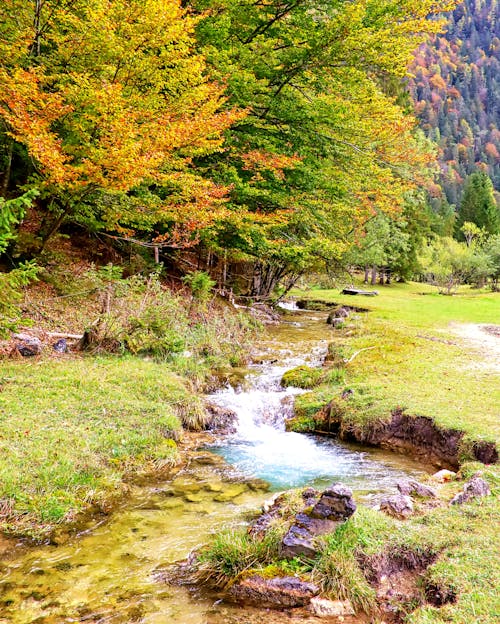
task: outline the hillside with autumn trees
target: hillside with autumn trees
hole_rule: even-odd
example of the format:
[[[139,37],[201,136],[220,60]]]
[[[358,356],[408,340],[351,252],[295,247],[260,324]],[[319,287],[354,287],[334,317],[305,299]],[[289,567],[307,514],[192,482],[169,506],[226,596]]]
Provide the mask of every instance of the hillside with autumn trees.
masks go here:
[[[493,83],[496,38],[479,24],[495,11],[496,2],[476,2],[473,19],[452,0],[403,1],[307,1],[231,2],[223,0],[149,0],[145,2],[118,0],[6,0],[0,10],[0,148],[1,194],[0,249],[5,270],[2,281],[14,290],[48,264],[51,251],[68,241],[101,257],[140,258],[144,264],[162,262],[166,272],[177,279],[194,270],[207,271],[220,289],[253,298],[269,299],[279,284],[288,289],[303,274],[361,267],[406,279],[423,270],[419,259],[424,243],[435,234],[450,234],[455,216],[434,212],[427,199],[437,195],[435,139],[455,181],[444,189],[456,195],[465,175],[482,159],[484,168],[496,175],[495,96],[486,86]],[[418,115],[424,118],[425,136],[400,93],[417,48],[415,82]],[[473,64],[458,63],[458,47],[448,39],[469,28],[459,53],[469,48]],[[497,212],[490,206],[491,215],[472,220],[479,229],[488,221],[488,234],[496,234]],[[461,68],[462,83],[453,85],[450,66]],[[454,32],[446,32],[447,17],[453,9]],[[462,132],[458,143],[450,138],[452,129]],[[470,221],[470,210],[455,229]]]
[[[440,176],[439,182],[449,203],[458,206],[467,176],[477,171],[483,171],[489,175],[497,192],[500,188],[500,9],[497,0],[464,0],[448,17],[448,24],[444,32],[434,36],[418,49],[411,69],[413,76],[410,81],[410,88],[415,104],[416,113],[427,136],[439,145]],[[437,187],[433,193],[441,193]]]

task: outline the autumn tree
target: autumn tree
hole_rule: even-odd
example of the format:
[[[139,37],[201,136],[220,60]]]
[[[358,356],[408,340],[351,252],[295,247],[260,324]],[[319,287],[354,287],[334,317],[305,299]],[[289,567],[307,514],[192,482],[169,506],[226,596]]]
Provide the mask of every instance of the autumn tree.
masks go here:
[[[5,0],[0,7],[0,118],[3,124],[4,150],[4,192],[9,189],[13,145],[21,146],[24,154],[25,177],[40,191],[45,217],[41,237],[46,241],[66,219],[82,223],[88,228],[129,235],[135,230],[156,234],[159,241],[188,240],[196,224],[210,222],[226,190],[201,177],[192,166],[192,159],[220,150],[223,140],[223,132],[243,114],[222,109],[224,102],[223,87],[207,79],[204,58],[194,50],[194,19],[185,12],[179,0],[47,0],[40,2]]]
[[[399,104],[386,85],[403,80],[414,49],[428,34],[442,29],[438,14],[455,6],[453,2],[340,1],[240,2],[197,0],[189,3],[203,14],[197,31],[212,72],[226,83],[230,102],[249,111],[247,118],[231,129],[225,153],[197,160],[199,165],[217,184],[232,185],[228,216],[218,222],[206,238],[211,250],[219,256],[229,249],[236,260],[248,259],[262,277],[247,290],[252,296],[266,296],[278,277],[288,272],[296,274],[319,263],[330,263],[339,258],[353,238],[352,234],[376,213],[392,213],[403,208],[405,195],[425,183],[434,155],[427,140],[415,134],[415,121]]]

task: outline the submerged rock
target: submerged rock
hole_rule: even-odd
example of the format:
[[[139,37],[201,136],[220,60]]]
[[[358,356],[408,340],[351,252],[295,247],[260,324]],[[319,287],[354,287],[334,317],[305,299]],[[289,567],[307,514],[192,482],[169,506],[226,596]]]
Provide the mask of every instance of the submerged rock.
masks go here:
[[[251,576],[232,586],[227,595],[229,599],[240,604],[264,608],[279,609],[301,607],[310,603],[311,599],[319,593],[319,588],[315,585],[295,577],[279,577],[271,579],[265,579],[259,575]]]
[[[236,498],[243,493],[248,489],[245,484],[240,484],[237,483],[233,484],[224,485],[223,491],[219,494],[215,496],[213,500],[219,502],[229,502]]]
[[[409,496],[413,494],[420,497],[425,498],[437,498],[437,492],[432,488],[426,485],[422,484],[417,481],[413,479],[408,480],[399,482],[396,484],[399,491],[402,495]]]
[[[478,476],[474,476],[470,481],[465,484],[463,490],[452,499],[451,504],[456,505],[465,503],[475,498],[489,496],[491,492],[489,485],[485,480]]]
[[[414,508],[412,499],[406,495],[399,494],[397,495],[388,496],[382,499],[380,503],[380,509],[393,517],[400,519],[405,519],[411,516],[413,513]]]
[[[355,612],[350,601],[333,601],[317,597],[313,597],[310,602],[309,609],[316,617],[331,617],[350,616],[355,615]]]
[[[314,538],[334,531],[339,524],[346,521],[356,510],[356,506],[352,497],[352,491],[341,483],[337,483],[324,490],[315,504],[311,505],[316,499],[313,492],[303,492],[304,499],[309,506],[297,515],[294,522],[282,540],[282,552],[285,557],[291,558],[302,555],[313,557],[317,554],[317,550]]]

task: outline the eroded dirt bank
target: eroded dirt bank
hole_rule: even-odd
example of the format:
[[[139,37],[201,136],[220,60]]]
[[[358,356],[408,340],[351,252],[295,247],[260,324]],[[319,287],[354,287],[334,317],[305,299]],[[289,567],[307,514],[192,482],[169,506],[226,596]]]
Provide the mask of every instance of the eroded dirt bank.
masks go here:
[[[464,432],[456,429],[447,429],[437,426],[430,417],[410,415],[401,410],[393,410],[390,420],[372,422],[361,425],[344,419],[338,401],[332,401],[314,417],[315,426],[313,430],[317,433],[336,434],[341,440],[382,447],[399,452],[410,454],[439,467],[457,469],[461,462],[461,457],[466,454],[472,459],[488,464],[498,463],[498,450],[494,442],[478,441],[469,443],[464,441]]]

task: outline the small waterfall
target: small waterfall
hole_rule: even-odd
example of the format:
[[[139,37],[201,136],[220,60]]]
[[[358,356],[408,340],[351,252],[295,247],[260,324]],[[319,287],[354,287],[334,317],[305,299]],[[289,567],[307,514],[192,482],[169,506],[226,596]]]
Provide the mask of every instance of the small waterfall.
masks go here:
[[[208,397],[211,402],[236,412],[238,416],[237,432],[221,442],[212,449],[245,474],[265,479],[276,490],[307,485],[324,486],[335,480],[342,480],[355,489],[373,492],[390,489],[398,479],[408,475],[408,470],[401,470],[402,459],[396,456],[389,457],[381,451],[371,451],[355,449],[330,438],[325,438],[285,431],[285,422],[292,414],[295,397],[305,391],[297,388],[283,388],[280,383],[284,372],[299,365],[320,366],[326,351],[326,341],[321,339],[324,334],[320,332],[316,340],[293,344],[288,342],[287,348],[275,340],[263,353],[264,358],[261,363],[252,366],[242,386],[236,388],[228,387]],[[309,321],[323,331],[324,326],[319,324],[316,317],[309,317]],[[413,465],[409,469],[415,475],[423,473]],[[384,463],[377,459],[384,454]],[[301,348],[308,351],[300,353]]]

